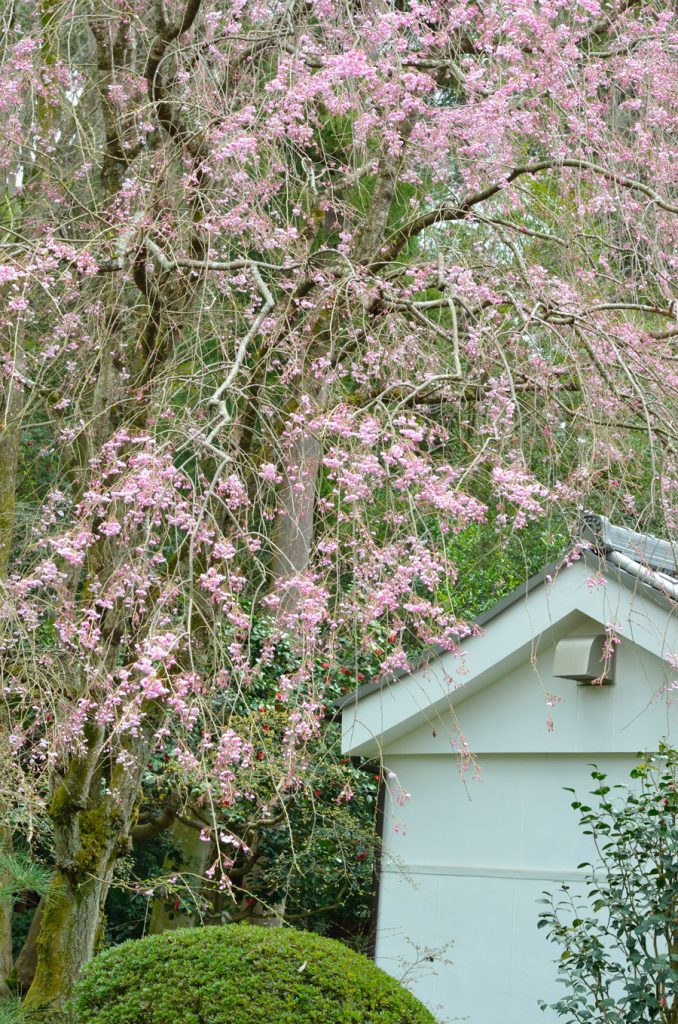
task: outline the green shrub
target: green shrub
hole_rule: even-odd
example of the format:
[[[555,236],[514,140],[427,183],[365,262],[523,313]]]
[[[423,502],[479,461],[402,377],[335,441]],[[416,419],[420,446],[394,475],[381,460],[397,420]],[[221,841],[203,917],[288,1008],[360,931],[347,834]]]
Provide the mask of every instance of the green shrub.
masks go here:
[[[417,999],[370,961],[337,942],[307,932],[236,925],[183,929],[126,942],[103,952],[87,966],[75,992],[74,1007],[76,1024],[435,1024],[433,1017]]]
[[[545,894],[546,911],[540,915],[539,927],[546,928],[549,939],[563,948],[559,962],[560,980],[565,983],[565,995],[550,1007],[570,1024],[600,1021],[609,1024],[676,1024],[678,1020],[678,750],[661,743],[658,755],[642,754],[631,773],[635,788],[608,785],[606,775],[595,768],[591,775],[596,784],[591,804],[575,800],[571,805],[579,813],[582,830],[593,837],[601,863],[579,865],[587,868],[588,900],[581,899],[564,884],[557,896]]]

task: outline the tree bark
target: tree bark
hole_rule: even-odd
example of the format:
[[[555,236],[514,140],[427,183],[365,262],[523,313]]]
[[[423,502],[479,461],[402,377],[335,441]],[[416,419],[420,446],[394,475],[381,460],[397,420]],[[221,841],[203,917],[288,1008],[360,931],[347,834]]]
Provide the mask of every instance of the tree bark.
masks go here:
[[[54,1022],[62,1010],[83,967],[96,952],[104,905],[117,859],[129,851],[130,837],[142,773],[152,744],[153,720],[150,714],[143,732],[129,744],[127,766],[116,762],[110,767],[108,780],[102,778],[106,760],[103,731],[91,726],[88,731],[88,750],[86,755],[73,761],[63,781],[54,791],[49,810],[53,824],[56,869],[49,900],[45,901],[37,942],[37,964],[34,978],[24,1001],[25,1008],[33,1013],[33,1019]]]
[[[169,832],[171,844],[176,849],[166,857],[163,866],[165,871],[172,872],[186,876],[187,885],[194,884],[196,888],[201,887],[205,871],[208,866],[211,843],[203,841],[200,837],[201,829],[176,818]],[[153,934],[184,927],[193,927],[196,922],[196,913],[190,914],[169,908],[164,900],[156,898],[154,902],[149,929],[149,933]]]
[[[76,880],[61,872],[57,872],[50,895],[50,900],[45,904],[37,941],[37,963],[34,977],[24,1003],[25,1009],[43,1014],[46,1021],[52,1019],[62,1010],[66,999],[83,966],[94,955],[100,924],[102,907],[107,893],[110,877],[100,879],[92,877],[86,880]]]
[[[317,484],[322,454],[321,443],[310,431],[306,431],[294,441],[289,452],[288,465],[285,470],[280,503],[282,511],[279,520],[275,547],[272,558],[271,571],[273,579],[279,583],[304,571],[308,566],[313,538],[313,525]],[[296,599],[293,590],[289,590],[282,601],[284,607],[293,606]]]

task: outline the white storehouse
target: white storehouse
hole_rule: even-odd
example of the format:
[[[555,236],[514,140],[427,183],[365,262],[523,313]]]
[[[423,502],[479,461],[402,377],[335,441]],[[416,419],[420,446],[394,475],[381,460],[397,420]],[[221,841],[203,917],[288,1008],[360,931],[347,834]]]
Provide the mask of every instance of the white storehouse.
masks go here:
[[[554,960],[559,952],[537,928],[540,895],[566,880],[583,891],[579,863],[593,858],[588,839],[580,834],[567,785],[586,795],[591,790],[590,763],[595,763],[615,781],[626,782],[637,751],[656,749],[661,738],[678,742],[678,691],[670,689],[678,673],[669,663],[678,653],[678,584],[675,554],[669,544],[611,526],[603,517],[591,517],[586,533],[593,547],[568,567],[550,567],[482,617],[483,635],[464,641],[462,658],[435,651],[413,670],[383,685],[368,684],[342,703],[343,749],[347,755],[382,759],[389,784],[383,810],[383,848],[378,895],[376,957],[379,965],[408,984],[441,1021],[467,1020],[469,1024],[548,1024],[558,1018],[538,1009],[538,1000],[558,998]],[[600,660],[611,631],[619,638],[612,661]],[[465,743],[478,764],[461,765],[457,752]]]

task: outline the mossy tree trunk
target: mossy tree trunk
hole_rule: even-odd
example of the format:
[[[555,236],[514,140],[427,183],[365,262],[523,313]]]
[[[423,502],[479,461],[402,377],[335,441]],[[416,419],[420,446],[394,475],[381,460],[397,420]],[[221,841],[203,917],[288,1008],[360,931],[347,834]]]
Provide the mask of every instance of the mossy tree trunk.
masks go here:
[[[88,752],[74,760],[63,780],[54,791],[49,810],[52,819],[56,860],[54,881],[44,905],[37,941],[37,964],[33,980],[24,1002],[25,1009],[30,1011],[34,1020],[57,1021],[83,966],[95,955],[101,927],[103,909],[117,859],[129,851],[142,772],[150,750],[153,730],[149,720],[145,733],[130,741],[125,765],[116,762],[110,765],[103,731],[92,726],[88,731]]]
[[[101,912],[108,887],[108,880],[92,878],[78,881],[58,871],[48,900],[44,908],[37,944],[38,957],[35,975],[24,1004],[27,1010],[43,1012],[45,1020],[56,1020],[82,968],[94,955],[101,918]]]

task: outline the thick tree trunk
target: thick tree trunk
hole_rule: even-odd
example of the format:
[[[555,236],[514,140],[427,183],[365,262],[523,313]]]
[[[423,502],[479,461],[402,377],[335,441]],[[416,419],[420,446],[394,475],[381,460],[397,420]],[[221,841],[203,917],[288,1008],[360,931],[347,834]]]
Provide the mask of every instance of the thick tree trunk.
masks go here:
[[[118,763],[112,764],[104,793],[102,774],[106,761],[104,733],[92,725],[88,730],[88,752],[84,757],[74,758],[63,781],[55,790],[49,811],[53,823],[56,870],[49,900],[45,901],[37,944],[38,955],[35,974],[24,1004],[37,1020],[56,1022],[83,967],[95,954],[100,929],[103,909],[116,861],[131,849],[130,837],[141,777],[152,744],[153,722],[147,719],[145,733],[131,741],[128,751],[131,768]]]
[[[166,872],[175,872],[182,877],[189,887],[201,888],[205,870],[207,869],[211,843],[203,841],[200,837],[201,829],[176,819],[168,834],[174,851],[166,857],[163,866]],[[149,930],[151,934],[184,927],[192,927],[196,922],[196,914],[183,913],[167,905],[166,901],[158,898],[154,901]]]
[[[322,454],[321,444],[317,438],[308,431],[294,441],[288,456],[288,467],[285,472],[280,502],[282,513],[279,518],[275,549],[272,558],[271,571],[273,579],[279,582],[304,571],[308,566],[313,538],[314,515],[317,484]],[[288,590],[288,600],[293,602],[294,594]]]
[[[41,1011],[45,1020],[56,1020],[82,968],[94,955],[101,922],[101,914],[111,878],[102,879],[91,877],[86,880],[76,880],[58,871],[48,900],[45,905],[37,941],[37,965],[34,978],[24,1003],[25,1010]]]
[[[299,589],[292,585],[286,590],[280,591],[279,584],[305,572],[309,565],[314,537],[316,500],[322,457],[322,445],[320,439],[306,428],[298,437],[294,438],[286,455],[279,504],[281,510],[278,519],[271,565],[272,586],[279,590],[280,600],[278,614],[294,609],[299,599]],[[318,408],[322,406],[326,397],[324,388],[320,388],[313,384],[308,386],[304,392],[313,407]],[[319,316],[317,331],[319,337],[323,332]]]
[[[309,565],[314,537],[316,500],[322,459],[322,445],[320,439],[307,429],[293,441],[287,456],[280,499],[282,513],[279,518],[271,566],[272,581],[275,586],[305,572]],[[267,906],[256,900],[246,923],[267,927],[283,926],[286,907],[286,897],[277,903]],[[294,610],[300,598],[299,588],[291,586],[281,593],[278,615]],[[324,399],[322,390],[312,386],[309,396],[314,404],[321,404]],[[254,884],[263,867],[262,862],[257,862],[249,877],[249,884]],[[288,827],[282,823],[279,828]]]

